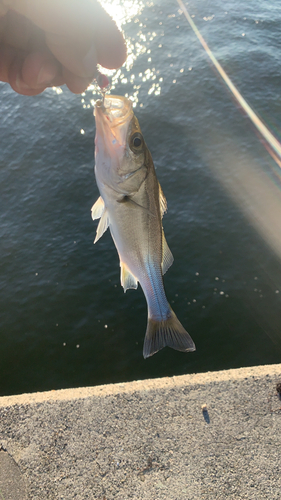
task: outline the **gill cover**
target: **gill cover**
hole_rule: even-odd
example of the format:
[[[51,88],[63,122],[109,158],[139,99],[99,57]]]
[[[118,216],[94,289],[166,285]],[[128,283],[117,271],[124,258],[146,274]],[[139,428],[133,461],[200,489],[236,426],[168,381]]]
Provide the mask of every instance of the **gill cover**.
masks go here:
[[[133,113],[131,101],[121,96],[109,96],[103,101],[97,101],[95,108],[96,128],[96,137],[95,141],[96,149],[96,173],[97,181],[105,185],[109,186],[116,191],[126,195],[136,192],[146,177],[147,173],[147,164],[146,160],[148,153],[140,128],[138,121]]]

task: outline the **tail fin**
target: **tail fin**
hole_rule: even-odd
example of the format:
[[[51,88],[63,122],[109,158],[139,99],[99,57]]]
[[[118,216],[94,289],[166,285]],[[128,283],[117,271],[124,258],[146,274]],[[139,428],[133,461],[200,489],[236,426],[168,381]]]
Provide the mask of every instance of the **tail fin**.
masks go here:
[[[170,311],[170,316],[165,320],[159,321],[148,318],[147,328],[144,342],[143,353],[144,359],[151,356],[166,346],[173,348],[173,349],[185,352],[196,350],[195,344],[178,319],[172,309]]]

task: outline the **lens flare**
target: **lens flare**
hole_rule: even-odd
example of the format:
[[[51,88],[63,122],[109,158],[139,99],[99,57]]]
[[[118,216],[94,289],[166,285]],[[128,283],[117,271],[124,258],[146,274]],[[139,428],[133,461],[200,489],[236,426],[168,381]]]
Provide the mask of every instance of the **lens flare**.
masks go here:
[[[187,10],[182,0],[177,0],[178,3],[188,22],[211,60],[221,77],[232,93],[234,97],[253,123],[258,131],[267,142],[267,149],[280,168],[281,168],[281,144],[271,132],[267,126],[263,123],[240,93],[226,73],[216,58],[204,39]]]

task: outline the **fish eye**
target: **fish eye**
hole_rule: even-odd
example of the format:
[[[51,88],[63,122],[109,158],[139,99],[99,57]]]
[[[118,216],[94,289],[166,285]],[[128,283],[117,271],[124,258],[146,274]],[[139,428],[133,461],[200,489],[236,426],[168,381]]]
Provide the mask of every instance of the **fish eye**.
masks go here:
[[[142,142],[140,138],[139,137],[135,137],[133,141],[133,143],[135,147],[139,147],[140,146]]]
[[[137,132],[138,133],[133,134],[131,138],[131,149],[134,149],[139,150],[140,148],[143,144],[143,138],[141,134]]]

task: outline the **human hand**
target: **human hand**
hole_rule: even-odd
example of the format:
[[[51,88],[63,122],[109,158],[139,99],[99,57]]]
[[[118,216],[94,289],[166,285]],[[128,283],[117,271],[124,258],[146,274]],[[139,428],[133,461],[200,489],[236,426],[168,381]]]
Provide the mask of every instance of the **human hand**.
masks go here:
[[[0,0],[0,81],[8,82],[15,91],[24,95],[36,95],[40,93],[47,87],[66,84],[73,93],[82,93],[97,75],[97,63],[109,69],[115,69],[122,65],[126,58],[126,46],[122,35],[115,23],[96,0]]]

